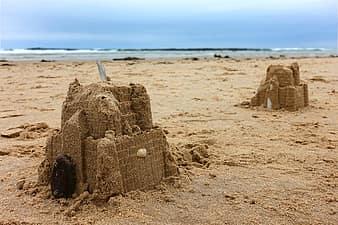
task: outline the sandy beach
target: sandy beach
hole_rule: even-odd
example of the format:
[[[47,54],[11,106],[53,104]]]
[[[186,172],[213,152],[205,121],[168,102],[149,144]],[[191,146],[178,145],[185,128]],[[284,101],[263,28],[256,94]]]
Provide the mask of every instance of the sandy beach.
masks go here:
[[[181,176],[177,179],[168,181],[154,190],[132,192],[122,196],[113,197],[106,203],[84,202],[70,215],[65,213],[75,200],[54,199],[33,185],[37,180],[37,168],[44,157],[46,139],[53,130],[60,128],[61,108],[67,93],[69,83],[76,78],[84,85],[99,81],[96,63],[91,61],[75,62],[68,61],[44,62],[0,62],[0,133],[10,128],[23,127],[27,130],[26,134],[14,138],[0,137],[0,224],[151,224],[156,225],[203,224],[207,225],[236,224],[338,224],[338,57],[327,58],[277,59],[243,59],[239,60],[206,58],[197,60],[185,59],[125,61],[103,61],[108,75],[116,84],[141,83],[145,86],[150,96],[154,123],[165,129],[171,148],[178,153],[195,144],[206,145],[210,155],[207,165],[180,165]],[[288,65],[293,62],[299,62],[302,78],[309,86],[310,106],[296,112],[280,111],[271,111],[261,108],[249,108],[239,104],[251,100],[269,64]],[[38,123],[37,128],[29,129]]]

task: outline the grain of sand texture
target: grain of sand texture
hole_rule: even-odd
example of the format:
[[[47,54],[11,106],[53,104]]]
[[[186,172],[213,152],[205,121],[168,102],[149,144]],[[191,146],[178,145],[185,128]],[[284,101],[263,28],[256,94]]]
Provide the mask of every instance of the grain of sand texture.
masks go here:
[[[210,155],[208,166],[181,165],[181,178],[163,183],[154,190],[145,192],[135,191],[125,195],[111,198],[107,203],[92,202],[85,200],[74,206],[74,200],[52,199],[48,193],[40,191],[32,186],[37,179],[37,167],[44,157],[44,148],[47,135],[60,126],[61,106],[65,98],[69,83],[76,78],[83,84],[97,82],[99,77],[95,62],[9,62],[5,65],[0,65],[0,131],[21,126],[28,130],[25,134],[15,138],[0,137],[0,224],[161,224],[300,224],[338,224],[338,58],[308,58],[296,60],[301,67],[301,78],[309,84],[310,106],[297,112],[271,111],[233,106],[251,99],[269,64],[289,64],[296,61],[292,59],[269,60],[265,59],[233,61],[229,59],[167,60],[104,62],[108,74],[117,84],[138,83],[145,85],[150,96],[154,122],[166,129],[170,146],[178,152],[196,144],[206,144]],[[33,124],[44,121],[50,128],[30,129],[27,124]],[[71,206],[74,210],[68,213]]]

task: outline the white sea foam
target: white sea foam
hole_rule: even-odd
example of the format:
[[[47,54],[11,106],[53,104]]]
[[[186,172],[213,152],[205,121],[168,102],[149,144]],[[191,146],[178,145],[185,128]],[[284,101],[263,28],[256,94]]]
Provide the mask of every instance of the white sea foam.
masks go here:
[[[210,48],[190,49],[189,48],[183,49],[102,49],[98,48],[94,49],[78,49],[36,48],[31,48],[29,49],[0,49],[0,59],[13,60],[39,60],[43,59],[50,60],[110,60],[116,58],[133,57],[137,57],[149,59],[156,58],[175,58],[198,57],[212,57],[216,54],[237,58],[262,58],[271,56],[278,57],[282,54],[287,57],[328,56],[337,54],[337,50],[320,48],[284,48],[262,49],[238,48],[218,48],[214,49]]]
[[[307,51],[327,51],[330,49],[322,48],[273,48],[270,50],[275,51],[300,51],[298,52]]]

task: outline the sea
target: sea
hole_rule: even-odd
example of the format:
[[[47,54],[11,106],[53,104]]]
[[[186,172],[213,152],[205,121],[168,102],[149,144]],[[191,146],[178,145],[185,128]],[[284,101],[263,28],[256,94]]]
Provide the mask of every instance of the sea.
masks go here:
[[[216,55],[229,58],[241,59],[245,58],[290,57],[327,57],[332,56],[336,57],[338,54],[338,49],[312,48],[174,48],[152,49],[120,49],[98,48],[79,49],[73,48],[38,48],[14,49],[0,49],[0,60],[17,61],[33,61],[40,60],[71,61],[82,60],[86,61],[99,60],[106,60],[121,59],[129,57],[135,57],[145,59],[166,59],[189,58],[211,58]]]

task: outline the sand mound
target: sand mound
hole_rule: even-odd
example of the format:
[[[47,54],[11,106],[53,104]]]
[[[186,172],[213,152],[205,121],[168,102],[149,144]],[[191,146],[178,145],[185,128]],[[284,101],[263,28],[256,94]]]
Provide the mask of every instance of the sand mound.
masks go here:
[[[130,86],[116,86],[108,82],[102,82],[83,86],[76,80],[70,86],[66,100],[63,104],[62,113],[61,130],[48,139],[46,149],[46,158],[41,164],[39,170],[39,183],[46,185],[50,182],[52,165],[56,157],[61,154],[69,156],[76,165],[76,189],[77,195],[87,190],[98,198],[105,199],[118,194],[138,189],[149,189],[159,184],[163,178],[177,174],[176,164],[169,150],[169,146],[162,129],[153,127],[149,95],[143,85],[130,84]]]
[[[263,106],[269,109],[279,109],[284,108],[290,111],[295,111],[300,108],[308,106],[309,102],[308,93],[308,88],[307,84],[301,82],[300,79],[299,65],[296,62],[290,65],[292,66],[274,65],[270,65],[267,70],[267,74],[265,79],[261,83],[255,96],[251,100],[251,106]]]
[[[186,167],[190,168],[192,166],[200,168],[208,168],[210,165],[210,159],[209,146],[206,144],[201,144],[189,143],[179,147],[178,146],[172,147],[173,149],[172,151],[174,155],[175,160],[180,167]]]

